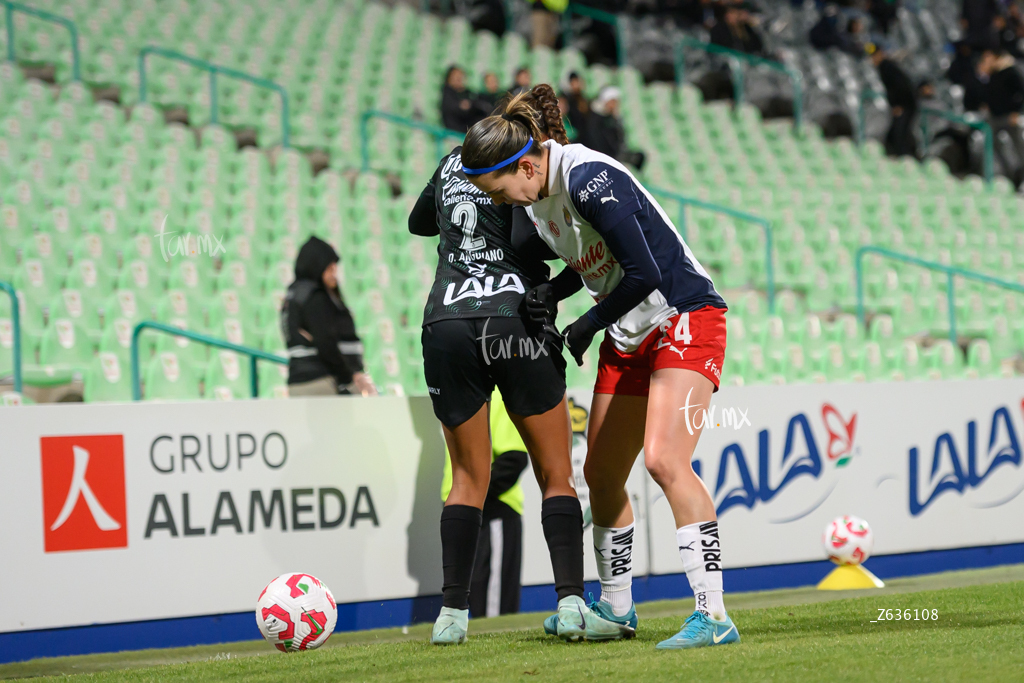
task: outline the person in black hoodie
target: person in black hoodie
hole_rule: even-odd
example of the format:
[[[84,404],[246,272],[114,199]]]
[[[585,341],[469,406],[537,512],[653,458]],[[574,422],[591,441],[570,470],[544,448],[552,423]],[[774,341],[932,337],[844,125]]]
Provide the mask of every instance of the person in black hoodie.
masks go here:
[[[280,313],[280,326],[288,350],[289,362],[289,396],[353,394],[372,395],[377,393],[370,377],[364,370],[362,356],[364,347],[356,333],[354,321],[341,296],[337,277],[339,256],[331,245],[313,235],[300,249],[295,263],[295,280],[289,287]]]
[[[981,78],[987,81],[984,92],[984,102],[989,111],[990,122],[995,140],[995,152],[1005,172],[1018,188],[1024,181],[1024,137],[1020,126],[1022,110],[1024,112],[1024,80],[1017,68],[1013,57],[1000,46],[994,46],[983,53],[978,65],[978,70]],[[1008,136],[1018,159],[1016,164],[1007,156],[999,137],[1004,131]]]

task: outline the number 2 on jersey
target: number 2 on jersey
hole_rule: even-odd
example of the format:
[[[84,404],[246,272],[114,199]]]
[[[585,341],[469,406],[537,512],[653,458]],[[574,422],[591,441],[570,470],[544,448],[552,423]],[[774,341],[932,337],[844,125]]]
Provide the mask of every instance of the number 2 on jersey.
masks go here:
[[[689,312],[682,312],[678,317],[673,336],[675,341],[680,341],[685,345],[690,345],[692,341],[692,336],[690,332],[689,317]],[[661,323],[660,328],[663,335],[655,349],[661,349],[670,346],[671,342],[669,338],[669,329],[671,326],[671,318]]]
[[[482,237],[474,237],[478,216],[476,203],[464,200],[456,205],[452,214],[452,222],[460,227],[463,237],[460,248],[465,251],[478,251],[486,248],[486,239]]]

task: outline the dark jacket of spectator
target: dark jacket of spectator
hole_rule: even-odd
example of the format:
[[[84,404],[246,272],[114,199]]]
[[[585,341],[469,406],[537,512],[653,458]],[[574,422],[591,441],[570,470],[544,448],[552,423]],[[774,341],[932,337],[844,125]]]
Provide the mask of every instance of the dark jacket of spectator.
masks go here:
[[[986,91],[985,100],[993,117],[999,117],[1008,115],[1012,113],[1021,113],[1024,108],[1024,79],[1015,65],[1009,65],[991,75]]]
[[[711,43],[750,54],[761,55],[764,51],[764,44],[759,32],[753,25],[743,22],[738,22],[731,24],[724,18],[717,21],[710,31]]]
[[[885,57],[877,67],[881,81],[885,87],[888,102],[891,108],[900,108],[911,111],[916,110],[917,104],[916,90],[910,78],[902,68],[892,60]]]
[[[890,25],[896,17],[900,2],[900,0],[869,0],[868,11],[875,23],[875,25],[881,33],[888,34]]]
[[[451,67],[446,75],[445,82],[442,89],[441,108],[442,122],[445,128],[465,134],[473,124],[484,116],[472,93],[464,85],[465,78],[464,72],[456,67]]]
[[[841,17],[835,14],[825,13],[810,30],[809,37],[812,46],[819,50],[825,50],[834,47],[852,55],[863,55],[863,48],[852,34],[844,28],[840,28]]]
[[[586,118],[586,126],[581,130],[580,139],[581,143],[590,148],[617,159],[625,148],[625,131],[620,121],[614,115],[604,115],[591,111]]]
[[[987,46],[995,36],[993,24],[995,18],[999,13],[998,0],[963,0],[961,17],[966,29],[965,39],[971,44],[977,47]]]
[[[355,374],[363,371],[363,346],[356,332],[354,321],[342,298],[339,289],[328,290],[323,279],[324,272],[333,264],[339,261],[338,255],[331,245],[313,236],[300,248],[295,265],[295,280],[289,287],[282,307],[280,325],[288,349],[289,361],[289,384],[309,382],[327,376],[333,376],[340,387],[351,384]]]

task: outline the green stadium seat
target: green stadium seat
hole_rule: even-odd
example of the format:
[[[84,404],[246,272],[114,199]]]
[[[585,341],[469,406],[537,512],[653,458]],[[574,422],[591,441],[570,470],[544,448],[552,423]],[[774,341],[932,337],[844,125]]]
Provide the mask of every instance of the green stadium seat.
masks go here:
[[[207,399],[216,400],[239,400],[251,397],[249,359],[232,351],[222,350],[214,350],[207,366],[205,377],[205,394]]]
[[[201,398],[198,378],[189,364],[181,363],[173,351],[164,351],[147,362],[144,377],[144,397],[146,401],[158,400],[163,401],[196,400]]]
[[[288,365],[265,361],[261,361],[258,366],[259,378],[259,398],[288,398],[287,386],[288,374]]]
[[[106,402],[126,402],[132,400],[131,371],[130,366],[124,365],[118,355],[114,353],[101,351],[93,361],[83,380],[83,399],[85,403]]]
[[[40,365],[66,368],[78,375],[84,373],[92,362],[94,353],[93,343],[86,331],[72,318],[52,318],[42,338],[39,355]]]

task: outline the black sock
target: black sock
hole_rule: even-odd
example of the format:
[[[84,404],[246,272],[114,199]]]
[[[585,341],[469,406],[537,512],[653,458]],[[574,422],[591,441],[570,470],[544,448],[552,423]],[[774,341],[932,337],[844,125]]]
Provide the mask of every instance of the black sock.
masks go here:
[[[482,523],[482,509],[464,505],[448,505],[443,508],[440,523],[440,530],[442,546],[443,582],[443,606],[456,609],[469,609],[468,600],[479,535]]]
[[[551,559],[557,595],[559,600],[572,595],[582,597],[584,589],[583,546],[583,517],[581,507],[577,498],[572,496],[555,496],[544,500],[542,504],[542,524]]]

